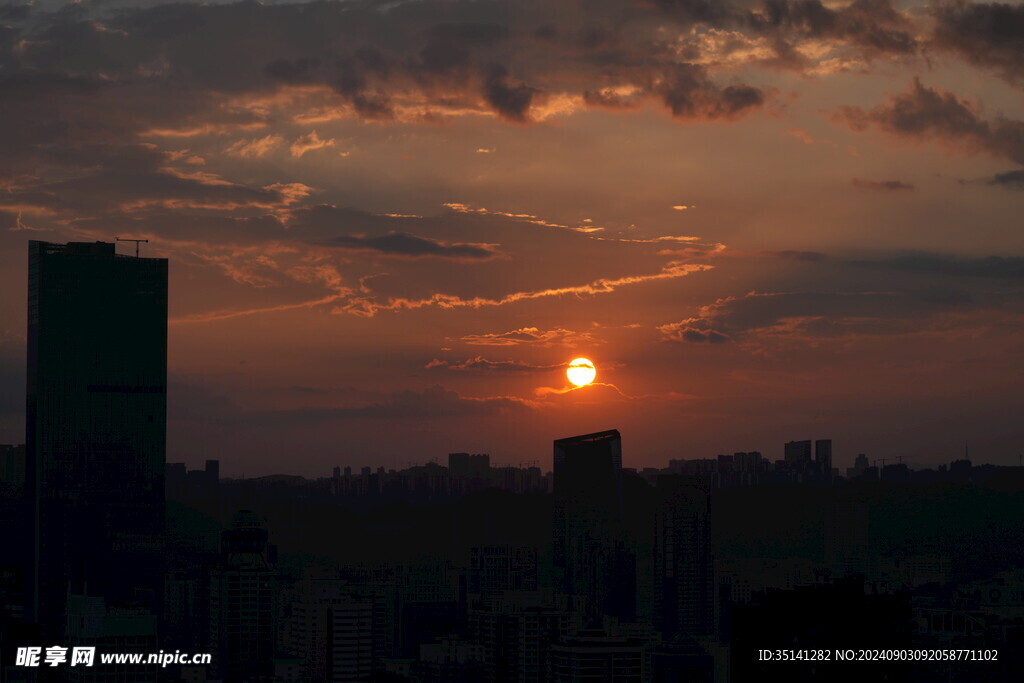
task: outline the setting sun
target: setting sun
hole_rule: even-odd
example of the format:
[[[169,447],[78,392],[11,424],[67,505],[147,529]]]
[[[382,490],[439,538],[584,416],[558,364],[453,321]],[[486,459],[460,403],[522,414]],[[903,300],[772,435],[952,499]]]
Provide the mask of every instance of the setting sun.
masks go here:
[[[569,381],[580,388],[593,382],[596,376],[596,369],[593,363],[589,359],[583,358],[578,358],[571,361],[567,368],[566,374]]]

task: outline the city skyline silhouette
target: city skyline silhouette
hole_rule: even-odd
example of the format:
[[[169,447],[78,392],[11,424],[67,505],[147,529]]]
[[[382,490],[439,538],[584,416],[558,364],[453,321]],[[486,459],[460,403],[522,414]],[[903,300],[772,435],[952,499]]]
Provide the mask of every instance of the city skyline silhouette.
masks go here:
[[[1024,233],[1019,229],[1024,170],[1024,3],[980,0],[310,0],[5,0],[0,18],[0,683],[713,683],[787,681],[1024,681],[1024,305]]]

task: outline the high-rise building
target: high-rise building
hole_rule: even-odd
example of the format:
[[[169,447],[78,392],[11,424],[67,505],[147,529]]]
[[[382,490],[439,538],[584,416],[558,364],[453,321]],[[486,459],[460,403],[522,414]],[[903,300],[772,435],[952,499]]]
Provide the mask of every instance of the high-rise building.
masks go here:
[[[690,683],[712,683],[715,679],[715,659],[694,639],[681,633],[650,648],[650,683],[676,683],[683,681]]]
[[[231,527],[221,533],[221,559],[210,575],[209,621],[208,640],[212,649],[214,674],[226,682],[239,682],[256,680],[271,675],[275,642],[275,592],[278,576],[275,569],[276,547],[268,543],[268,533],[257,516],[249,510],[241,510],[231,519]]]
[[[847,478],[852,479],[861,477],[870,466],[867,456],[863,453],[856,456],[854,466],[850,468],[847,468]]]
[[[450,453],[448,457],[448,465],[450,476],[457,477],[474,477],[487,478],[490,467],[490,456],[486,454]]]
[[[557,589],[565,593],[584,597],[587,602],[587,613],[594,617],[607,615],[629,620],[634,616],[636,607],[636,584],[635,555],[627,544],[623,524],[622,468],[621,438],[617,429],[554,441],[553,465],[554,485],[554,537],[553,562]]]
[[[69,595],[66,609],[68,615],[65,646],[71,649],[77,647],[93,647],[98,652],[115,652],[144,657],[157,651],[157,620],[153,613],[138,607],[109,607],[103,598],[84,595]],[[61,672],[60,680],[70,683],[145,683],[158,681],[160,672],[154,666],[141,666],[125,663],[101,665],[97,656],[95,666],[68,666]]]
[[[716,631],[715,604],[715,586],[710,537],[711,532],[710,495],[699,479],[678,475],[661,475],[657,482],[655,511],[654,562],[654,598],[653,623],[667,641],[680,633],[696,639],[714,635]]]
[[[83,593],[85,588],[110,602],[159,603],[161,575],[166,425],[168,260],[117,255],[111,242],[56,244],[32,240],[29,244],[26,437],[26,491],[34,527],[30,566],[30,614],[52,629],[63,629],[67,592]]]
[[[868,504],[844,497],[835,499],[824,520],[824,542],[825,562],[831,569],[834,577],[865,575],[871,567],[871,557],[868,531],[869,527],[869,509]]]
[[[481,644],[484,664],[482,680],[490,682],[509,681],[532,681],[543,683],[550,680],[550,657],[552,645],[576,632],[582,627],[583,617],[582,612],[575,610],[573,601],[564,597],[557,601],[551,601],[538,592],[509,592],[490,594],[474,603],[469,610],[470,633],[474,641]]]
[[[538,561],[536,549],[531,547],[511,544],[487,544],[471,546],[470,551],[470,565],[466,574],[467,593],[477,595],[505,591],[533,591],[537,589],[538,579]]]
[[[448,457],[448,468],[449,490],[452,494],[460,495],[475,491],[484,489],[491,485],[490,478],[491,473],[490,458],[487,454],[450,453]]]
[[[831,480],[832,474],[832,442],[830,438],[826,440],[819,440],[815,441],[815,460],[816,466],[821,476],[826,480]]]
[[[795,441],[787,442],[784,447],[784,456],[787,464],[799,463],[803,463],[811,461],[812,442],[809,440]]]
[[[608,683],[640,683],[643,679],[644,644],[640,639],[608,636],[603,630],[582,630],[551,647],[551,682],[556,683],[574,683],[586,681],[602,681]]]
[[[393,596],[382,585],[356,585],[342,578],[306,578],[297,585],[295,598],[291,603],[282,630],[284,648],[300,659],[303,678],[310,680],[347,681],[363,681],[368,679],[374,670],[381,670],[385,659],[391,656],[395,626]]]

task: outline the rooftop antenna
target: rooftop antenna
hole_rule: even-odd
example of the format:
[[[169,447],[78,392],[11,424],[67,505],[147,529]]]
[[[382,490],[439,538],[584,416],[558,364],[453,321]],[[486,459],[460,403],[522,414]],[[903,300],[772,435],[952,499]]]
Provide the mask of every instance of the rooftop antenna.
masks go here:
[[[147,239],[142,239],[124,238],[116,237],[116,242],[132,242],[136,243],[136,257],[138,258],[140,255],[140,243],[147,243],[150,241]]]

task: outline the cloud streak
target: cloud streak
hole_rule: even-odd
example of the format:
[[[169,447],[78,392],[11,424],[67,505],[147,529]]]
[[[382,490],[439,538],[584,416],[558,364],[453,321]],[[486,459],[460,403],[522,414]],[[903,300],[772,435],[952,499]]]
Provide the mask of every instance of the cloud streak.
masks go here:
[[[489,346],[510,346],[531,345],[544,347],[555,346],[571,346],[583,343],[595,343],[596,341],[591,332],[577,332],[561,328],[546,330],[541,330],[535,327],[525,327],[504,332],[496,333],[470,334],[460,337],[459,341],[468,345]]]
[[[585,284],[537,290],[527,290],[515,292],[496,298],[480,297],[464,297],[440,293],[421,299],[392,298],[382,303],[371,298],[355,297],[346,303],[335,307],[334,312],[370,317],[385,311],[413,310],[428,307],[436,307],[444,309],[497,307],[525,301],[551,297],[599,295],[611,293],[623,287],[650,282],[674,279],[687,276],[694,272],[709,270],[712,266],[671,262],[656,273],[624,276],[619,278],[600,278]]]
[[[486,261],[502,256],[496,245],[479,243],[448,243],[400,232],[391,232],[386,235],[376,237],[349,235],[336,237],[324,243],[329,246],[347,250],[365,252],[387,257],[412,259],[435,258],[463,261]]]
[[[851,182],[853,186],[863,189],[886,192],[913,190],[914,185],[898,180],[875,181],[858,178],[853,178]]]
[[[730,340],[728,336],[711,328],[708,322],[697,318],[689,318],[676,323],[665,324],[657,327],[664,341],[713,344],[722,344]]]
[[[487,359],[481,356],[473,358],[459,361],[448,361],[435,358],[425,365],[425,369],[443,369],[452,371],[484,373],[488,372],[511,373],[529,373],[548,372],[552,370],[565,367],[565,364],[541,365],[515,360],[500,360],[496,361]]]
[[[1024,190],[1024,169],[1016,170],[999,173],[988,179],[987,183],[994,186],[1015,190]]]

